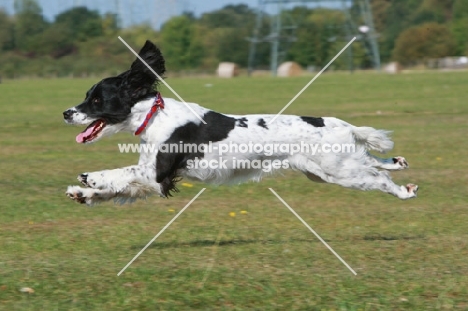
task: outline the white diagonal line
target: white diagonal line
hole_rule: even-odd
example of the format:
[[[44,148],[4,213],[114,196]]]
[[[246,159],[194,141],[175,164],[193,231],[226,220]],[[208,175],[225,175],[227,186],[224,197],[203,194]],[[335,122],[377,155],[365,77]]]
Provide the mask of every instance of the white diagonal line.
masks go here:
[[[270,124],[290,106],[307,88],[325,71],[341,54],[347,48],[356,40],[356,37],[353,37],[353,39],[335,56],[320,72],[316,74],[312,80],[295,95],[286,105],[274,118],[270,120],[268,124]]]
[[[140,60],[145,64],[148,68],[158,79],[161,82],[182,102],[186,105],[186,106],[199,120],[205,124],[207,124],[203,119],[203,118],[198,115],[181,97],[175,90],[171,88],[169,84],[159,76],[159,74],[154,71],[129,45],[119,36],[118,35],[119,40]]]
[[[222,229],[220,229],[219,233],[212,248],[212,262],[210,263],[205,271],[200,288],[203,288],[206,281],[208,277],[208,275],[211,271],[214,265],[215,261],[215,255],[220,242],[220,240],[224,230]]]
[[[150,242],[148,242],[147,245],[126,265],[117,275],[118,277],[122,273],[140,256],[157,238],[175,221],[185,210],[187,208],[197,199],[206,188],[203,188],[182,210],[176,215],[173,218]]]
[[[268,189],[288,208],[305,226],[323,243],[340,261],[355,275],[357,275],[357,273],[339,256],[322,238],[304,221],[287,203],[271,188]]]

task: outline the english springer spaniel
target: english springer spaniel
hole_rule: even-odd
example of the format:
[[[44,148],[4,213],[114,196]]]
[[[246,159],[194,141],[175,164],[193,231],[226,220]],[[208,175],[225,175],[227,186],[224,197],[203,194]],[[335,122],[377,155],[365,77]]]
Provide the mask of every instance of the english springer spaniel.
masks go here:
[[[409,167],[404,157],[395,157],[384,159],[372,155],[367,151],[372,150],[383,153],[393,148],[393,143],[388,136],[388,132],[368,127],[357,127],[333,117],[304,117],[288,115],[250,115],[244,116],[221,114],[193,103],[185,103],[169,98],[162,98],[157,89],[159,80],[145,64],[137,58],[128,70],[117,76],[104,79],[91,87],[82,103],[63,112],[66,124],[87,125],[86,129],[75,137],[78,143],[90,143],[120,131],[125,131],[141,136],[141,146],[149,146],[153,148],[142,148],[138,164],[122,168],[79,174],[78,179],[84,187],[70,185],[65,194],[77,202],[90,205],[111,199],[126,201],[156,193],[165,198],[177,190],[176,184],[182,177],[214,184],[238,183],[249,180],[259,181],[263,176],[279,169],[290,168],[303,172],[311,181],[332,183],[361,190],[380,190],[402,199],[415,198],[419,186],[412,184],[402,186],[396,185],[385,170],[401,170]],[[159,49],[148,40],[138,54],[160,77],[165,73],[165,61]],[[355,146],[351,152],[343,152],[339,146]],[[195,148],[183,148],[186,144]],[[169,149],[175,146],[180,147],[176,150]]]

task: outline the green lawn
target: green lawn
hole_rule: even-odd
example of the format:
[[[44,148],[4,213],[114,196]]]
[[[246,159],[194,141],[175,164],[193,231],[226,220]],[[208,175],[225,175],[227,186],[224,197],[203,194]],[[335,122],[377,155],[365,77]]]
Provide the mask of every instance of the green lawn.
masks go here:
[[[136,163],[138,154],[119,154],[117,143],[139,141],[129,134],[120,134],[88,146],[78,145],[74,139],[80,128],[64,125],[62,111],[80,102],[95,79],[74,79],[4,81],[0,86],[1,115],[0,181],[2,198],[0,202],[0,310],[398,310],[468,309],[468,72],[394,75],[324,73],[285,113],[316,116],[336,116],[353,124],[394,130],[395,149],[392,155],[404,155],[412,168],[391,174],[398,184],[412,182],[420,185],[419,198],[404,201],[380,192],[362,192],[333,185],[311,183],[302,174],[291,172],[261,182],[229,187],[217,187],[196,183],[192,187],[180,186],[181,192],[169,199],[154,197],[128,205],[115,205],[111,202],[91,208],[73,203],[64,195],[67,185],[77,184],[76,176],[82,172],[121,167]],[[277,113],[312,77],[284,79],[260,78],[223,80],[215,78],[167,79],[184,99],[225,113]],[[268,187],[275,189],[330,245],[357,273],[356,277],[336,258],[269,192]],[[160,229],[204,186],[208,189],[120,276],[116,275]],[[33,288],[33,294],[19,292],[24,287]],[[163,89],[164,96],[172,96],[168,90]]]

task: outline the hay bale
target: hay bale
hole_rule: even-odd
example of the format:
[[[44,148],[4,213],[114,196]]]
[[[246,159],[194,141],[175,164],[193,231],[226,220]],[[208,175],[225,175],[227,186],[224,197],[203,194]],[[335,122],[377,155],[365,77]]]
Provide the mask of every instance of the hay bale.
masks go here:
[[[289,61],[290,62],[285,62],[280,65],[277,70],[277,76],[280,77],[286,77],[299,76],[301,75],[303,70],[302,68],[299,64],[295,62]]]
[[[402,69],[400,64],[397,62],[391,62],[383,66],[383,71],[387,73],[392,74],[400,73]]]
[[[218,67],[217,72],[218,76],[224,78],[231,78],[239,75],[239,68],[237,64],[230,62],[221,62]]]

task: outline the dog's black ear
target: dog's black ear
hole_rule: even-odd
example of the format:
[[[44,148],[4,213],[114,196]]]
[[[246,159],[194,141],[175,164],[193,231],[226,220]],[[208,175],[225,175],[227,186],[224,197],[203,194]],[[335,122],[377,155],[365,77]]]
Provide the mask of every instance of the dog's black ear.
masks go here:
[[[142,48],[139,53],[139,55],[144,61],[150,67],[160,76],[162,77],[165,72],[165,61],[159,48],[151,42],[152,41],[147,40]],[[133,73],[137,74],[141,73],[151,75],[156,79],[157,79],[153,72],[138,58],[132,63],[130,71]]]
[[[128,96],[134,101],[145,97],[154,92],[154,86],[158,84],[160,80],[152,71],[156,72],[162,79],[165,72],[165,61],[159,48],[150,41],[148,39],[138,54],[144,62],[142,62],[138,57],[132,64],[130,70],[123,74],[124,81],[123,86]]]

